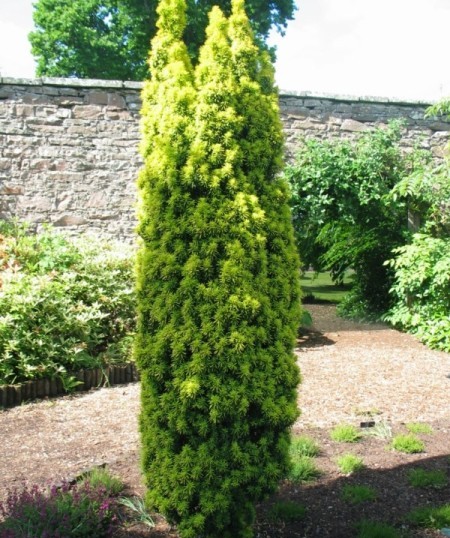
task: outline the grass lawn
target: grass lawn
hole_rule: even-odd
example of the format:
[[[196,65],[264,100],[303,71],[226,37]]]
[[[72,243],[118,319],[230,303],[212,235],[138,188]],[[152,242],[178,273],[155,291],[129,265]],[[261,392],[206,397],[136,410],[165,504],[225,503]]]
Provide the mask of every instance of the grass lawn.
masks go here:
[[[322,302],[339,303],[350,289],[352,279],[351,274],[347,273],[344,278],[344,283],[341,285],[337,285],[332,281],[329,273],[325,272],[316,274],[314,271],[306,271],[301,277],[300,281],[303,295],[307,300],[303,302]]]

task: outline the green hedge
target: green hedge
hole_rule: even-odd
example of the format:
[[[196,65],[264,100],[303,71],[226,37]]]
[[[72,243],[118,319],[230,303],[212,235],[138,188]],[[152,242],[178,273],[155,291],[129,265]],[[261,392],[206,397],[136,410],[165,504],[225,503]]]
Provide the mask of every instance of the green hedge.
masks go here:
[[[29,234],[24,226],[12,225],[2,222],[0,226],[0,261],[1,265],[0,314],[0,384],[12,384],[36,378],[60,376],[64,378],[71,372],[82,368],[98,366],[107,361],[126,361],[129,357],[130,342],[135,322],[135,303],[133,287],[133,256],[128,246],[108,246],[92,239],[72,241],[49,230],[39,235]]]

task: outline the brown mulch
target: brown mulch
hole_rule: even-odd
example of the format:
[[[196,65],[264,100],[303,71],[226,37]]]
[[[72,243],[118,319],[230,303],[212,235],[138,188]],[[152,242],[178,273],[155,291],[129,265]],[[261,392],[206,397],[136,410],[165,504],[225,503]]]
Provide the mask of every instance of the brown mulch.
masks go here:
[[[431,351],[411,337],[379,324],[358,324],[337,318],[333,305],[307,305],[315,325],[301,336],[297,352],[303,378],[299,391],[299,403],[302,413],[293,430],[314,438],[322,448],[316,463],[323,473],[316,482],[300,485],[282,484],[278,493],[258,507],[255,535],[261,538],[320,537],[347,538],[355,535],[354,523],[362,519],[383,521],[410,531],[410,537],[441,537],[437,531],[408,529],[403,516],[415,506],[447,504],[450,500],[450,484],[441,490],[411,488],[406,476],[410,469],[419,466],[429,469],[442,469],[450,477],[450,354]],[[24,405],[0,413],[0,500],[5,499],[8,488],[20,487],[23,482],[45,484],[71,478],[92,467],[103,464],[125,481],[128,493],[142,495],[144,491],[139,470],[139,437],[137,431],[137,417],[139,410],[139,384],[133,383]],[[344,422],[359,425],[370,420],[388,423],[395,433],[406,433],[405,422],[425,422],[434,428],[433,434],[420,436],[426,444],[426,453],[412,455],[400,454],[387,448],[389,441],[365,436],[362,442],[350,445],[332,442],[329,433],[333,425]],[[306,506],[307,514],[303,521],[290,524],[274,523],[268,515],[271,506],[278,500],[291,500]],[[359,505],[351,505],[341,500],[340,491],[344,484],[362,484],[372,486],[377,492],[377,500]],[[176,537],[177,533],[158,517],[154,530],[137,525],[121,530],[120,537]],[[345,476],[339,473],[336,463],[337,456],[349,452],[362,456],[367,468],[353,476]]]

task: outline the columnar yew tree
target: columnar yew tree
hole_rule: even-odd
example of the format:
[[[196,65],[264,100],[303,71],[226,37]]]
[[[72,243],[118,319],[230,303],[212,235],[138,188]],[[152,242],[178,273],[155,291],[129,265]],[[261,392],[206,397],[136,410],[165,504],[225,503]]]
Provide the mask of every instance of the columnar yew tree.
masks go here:
[[[152,76],[144,91],[143,124],[145,165],[141,180],[140,234],[143,240],[138,265],[139,324],[136,354],[142,373],[142,415],[143,463],[148,485],[148,502],[178,524],[181,537],[250,537],[255,503],[273,490],[288,468],[289,429],[297,415],[296,388],[299,377],[292,351],[299,315],[298,261],[295,248],[285,185],[277,175],[281,162],[282,138],[270,61],[255,47],[242,0],[235,1],[229,22],[217,7],[212,12],[194,81],[185,48],[180,39],[182,32],[182,0],[161,0],[159,31],[153,43],[150,61]]]

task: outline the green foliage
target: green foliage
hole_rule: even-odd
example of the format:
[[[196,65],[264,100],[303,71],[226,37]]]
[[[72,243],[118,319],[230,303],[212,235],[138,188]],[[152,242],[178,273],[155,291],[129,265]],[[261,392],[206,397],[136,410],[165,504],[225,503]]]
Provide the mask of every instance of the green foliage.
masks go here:
[[[296,458],[300,456],[306,456],[313,457],[317,456],[320,452],[320,448],[316,442],[312,439],[308,437],[304,436],[294,436],[291,440],[290,453],[291,457],[294,462]]]
[[[125,487],[123,482],[118,478],[110,473],[107,469],[99,467],[100,468],[95,468],[87,473],[80,482],[81,485],[89,484],[91,488],[96,489],[94,490],[102,489],[108,497],[115,497],[121,493]]]
[[[423,442],[412,434],[407,435],[398,435],[393,438],[391,446],[394,450],[410,454],[424,452],[425,446]]]
[[[33,15],[35,29],[29,36],[32,47],[32,52],[37,61],[37,76],[47,76],[114,79],[123,80],[141,80],[149,74],[146,60],[149,44],[156,31],[156,15],[157,0],[55,0],[36,0]],[[293,18],[295,7],[293,0],[274,0],[269,3],[258,0],[249,0],[247,4],[251,22],[261,48],[267,48],[265,42],[272,27],[282,32],[289,20]],[[187,27],[185,31],[185,38],[192,58],[197,58],[200,47],[204,40],[206,27],[208,23],[208,12],[213,5],[219,5],[228,15],[232,9],[230,0],[207,0],[201,3],[194,0],[188,0]]]
[[[349,484],[343,486],[342,491],[342,496],[343,500],[351,503],[352,504],[358,504],[363,502],[375,500],[377,496],[375,490],[371,487],[363,485],[347,485]]]
[[[407,517],[408,521],[420,527],[440,529],[441,528],[450,526],[450,503],[439,507],[423,507],[413,510]]]
[[[354,271],[354,284],[351,291],[340,306],[340,312],[351,317],[378,315],[386,310],[390,302],[388,293],[392,279],[392,270],[382,262],[390,258],[392,249],[404,244],[406,240],[407,214],[406,203],[402,200],[393,201],[390,191],[405,175],[415,158],[402,156],[399,145],[401,126],[393,122],[387,129],[377,129],[365,134],[356,141],[342,140],[327,141],[305,140],[298,151],[295,164],[287,168],[286,175],[291,185],[293,218],[299,247],[304,265],[319,270],[330,270],[334,280],[340,282],[346,270],[351,267]]]
[[[362,458],[359,457],[353,454],[345,454],[337,458],[337,464],[340,470],[344,474],[350,474],[360,470],[364,468],[364,464]]]
[[[71,381],[69,373],[84,367],[96,366],[108,361],[111,346],[117,363],[117,353],[123,339],[134,329],[134,299],[132,279],[132,253],[122,246],[113,247],[90,240],[73,242],[51,231],[38,235],[28,234],[24,227],[2,223],[0,241],[0,275],[2,282],[0,293],[0,384],[12,384],[36,378],[61,376],[69,387]],[[121,357],[123,363],[128,359],[129,346],[124,345]]]
[[[153,519],[147,510],[145,504],[144,500],[140,497],[136,496],[137,497],[123,497],[117,500],[121,505],[128,509],[128,513],[131,517],[131,521],[134,522],[143,524],[150,528],[154,527],[155,523]]]
[[[401,538],[401,534],[395,528],[383,523],[365,520],[360,522],[357,526],[358,531],[357,538]]]
[[[147,502],[177,525],[181,537],[250,537],[255,503],[277,487],[278,481],[288,473],[290,428],[297,416],[296,391],[299,376],[292,350],[300,317],[298,277],[299,268],[289,211],[287,187],[278,174],[281,165],[282,134],[269,59],[254,44],[242,1],[234,1],[232,17],[227,21],[217,7],[212,11],[205,44],[194,76],[182,35],[185,21],[183,0],[163,0],[158,7],[160,18],[149,61],[152,77],[143,90],[142,149],[145,165],[139,180],[140,199],[139,228],[142,243],[138,257],[138,327],[135,351],[142,378],[142,410],[140,422],[143,446],[143,465],[148,487]]]
[[[420,468],[409,470],[408,477],[409,482],[413,487],[428,488],[432,488],[439,489],[445,487],[448,481],[445,472],[438,470],[430,470],[430,471]]]
[[[364,433],[364,435],[374,437],[380,439],[386,440],[392,438],[393,434],[392,432],[392,428],[388,422],[384,421],[381,421],[376,423],[374,427],[367,429]]]
[[[274,503],[269,512],[269,518],[275,521],[280,521],[286,523],[294,522],[303,520],[306,514],[306,509],[303,505],[290,501],[279,501]]]
[[[389,265],[395,270],[395,279],[391,292],[395,300],[395,304],[384,318],[397,327],[407,330],[431,347],[450,352],[450,238],[436,238],[429,235],[420,233],[414,235],[411,244],[394,250],[396,258],[389,261]]]
[[[308,482],[312,481],[316,479],[321,475],[321,471],[317,466],[313,458],[306,456],[298,456],[297,458],[293,459],[291,468],[288,475],[288,479],[294,482]]]
[[[429,425],[424,423],[407,423],[405,426],[408,431],[414,434],[430,434],[433,432],[433,428]]]
[[[94,486],[87,480],[81,484],[70,485],[65,483],[59,488],[53,486],[47,490],[34,486],[18,491],[10,491],[5,502],[0,504],[0,535],[6,537],[38,537],[58,538],[62,536],[69,536],[75,538],[106,538],[113,535],[118,523],[116,500],[101,486]]]
[[[333,441],[347,443],[353,443],[358,442],[361,438],[361,434],[355,426],[348,424],[341,424],[334,427],[330,434],[330,436]]]

